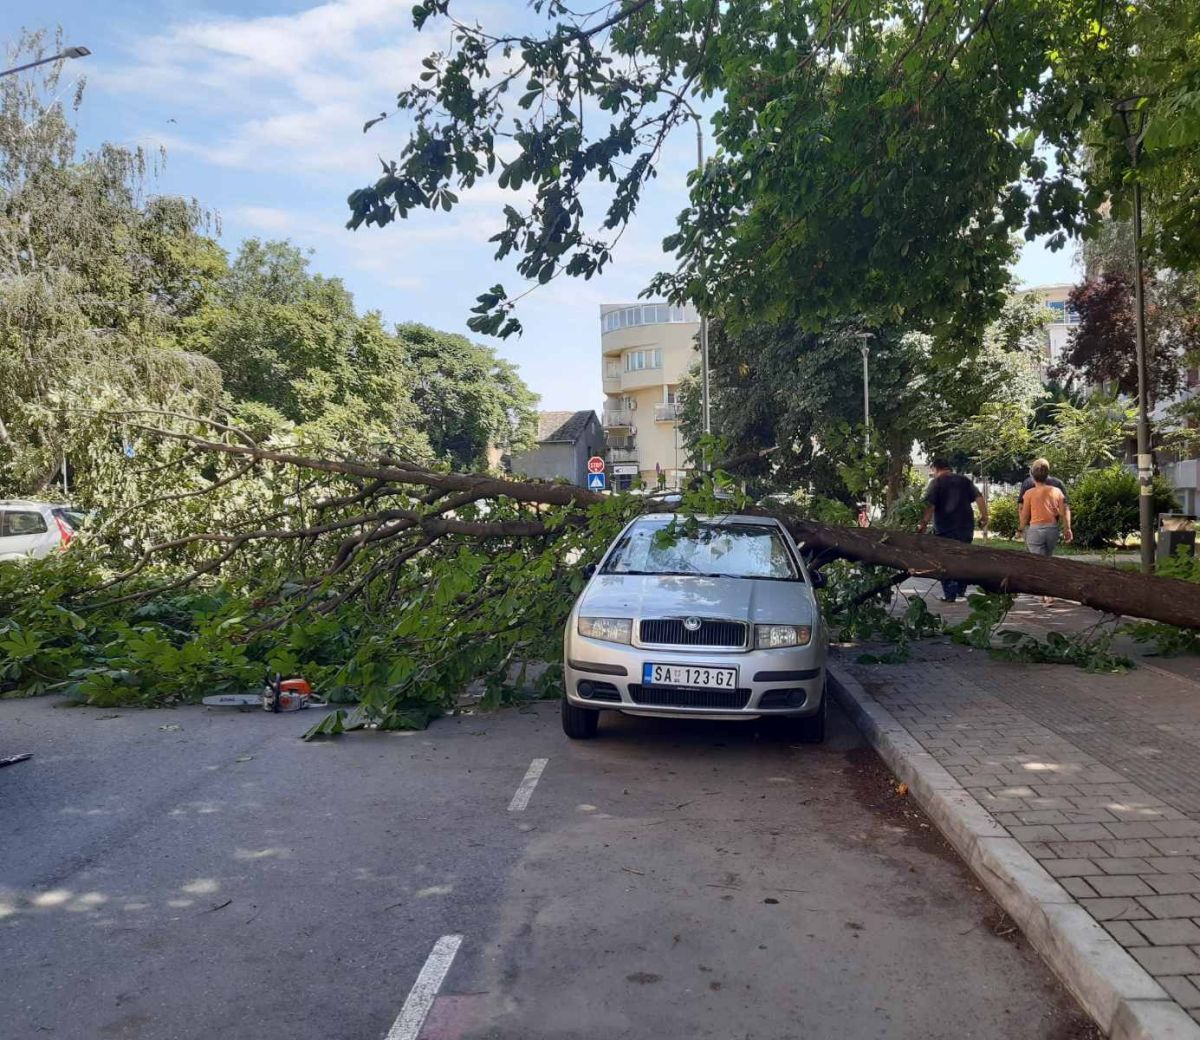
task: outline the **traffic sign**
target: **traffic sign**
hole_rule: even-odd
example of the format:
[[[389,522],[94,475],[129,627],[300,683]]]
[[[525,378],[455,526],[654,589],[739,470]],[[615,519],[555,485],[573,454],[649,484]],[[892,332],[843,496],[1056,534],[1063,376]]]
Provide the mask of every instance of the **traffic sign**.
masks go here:
[[[606,480],[604,472],[589,473],[587,486],[589,490],[597,491],[606,489]]]
[[[592,474],[603,473],[605,470],[605,462],[603,458],[599,456],[594,456],[589,459],[587,464],[588,472]]]

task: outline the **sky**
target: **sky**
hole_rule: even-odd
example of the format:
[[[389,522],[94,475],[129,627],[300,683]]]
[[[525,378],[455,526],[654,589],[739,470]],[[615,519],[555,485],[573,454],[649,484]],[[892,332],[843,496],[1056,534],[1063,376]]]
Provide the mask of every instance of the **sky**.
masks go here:
[[[232,253],[244,237],[285,238],[312,251],[313,270],[342,278],[362,309],[378,309],[388,321],[416,321],[463,334],[475,296],[499,281],[512,293],[523,286],[514,268],[496,263],[488,239],[499,227],[503,193],[493,185],[480,185],[451,214],[420,214],[382,229],[345,230],[348,193],[375,181],[381,159],[400,154],[404,125],[389,119],[363,134],[363,122],[394,108],[394,95],[420,72],[420,59],[444,41],[444,30],[414,31],[409,0],[105,0],[43,0],[38,4],[0,4],[0,46],[12,45],[22,29],[63,27],[67,44],[88,46],[93,56],[69,63],[61,87],[65,97],[77,76],[86,78],[86,96],[76,121],[84,148],[107,142],[166,151],[154,190],[196,198],[218,216],[221,242]],[[605,274],[589,281],[563,277],[537,289],[519,307],[525,331],[521,339],[485,340],[517,365],[546,410],[600,407],[599,304],[633,301],[652,275],[668,264],[660,245],[686,201],[686,174],[695,160],[695,135],[683,127],[667,144],[660,170]],[[1037,242],[1026,247],[1015,273],[1027,285],[1074,280],[1070,250],[1053,254]],[[476,0],[456,7],[486,24],[512,25],[515,0]]]

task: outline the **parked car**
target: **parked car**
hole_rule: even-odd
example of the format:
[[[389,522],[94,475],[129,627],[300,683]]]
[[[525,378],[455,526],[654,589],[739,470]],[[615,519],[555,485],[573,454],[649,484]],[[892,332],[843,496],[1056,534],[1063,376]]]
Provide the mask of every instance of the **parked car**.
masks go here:
[[[802,741],[823,741],[826,723],[825,668],[828,637],[815,592],[822,580],[818,572],[810,572],[788,531],[775,519],[746,516],[704,517],[693,523],[672,513],[642,516],[631,522],[610,546],[573,607],[564,636],[565,689],[561,707],[563,730],[574,739],[595,737],[601,710],[615,710],[635,715],[747,720],[770,716],[794,720]]]
[[[20,500],[0,500],[0,561],[44,557],[54,550],[65,547],[71,540],[83,522],[83,514],[67,506]]]

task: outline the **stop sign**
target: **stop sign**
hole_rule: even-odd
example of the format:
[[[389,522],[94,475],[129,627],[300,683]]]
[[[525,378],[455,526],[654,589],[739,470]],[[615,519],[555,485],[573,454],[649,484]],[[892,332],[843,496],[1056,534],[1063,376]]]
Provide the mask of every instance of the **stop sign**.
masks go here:
[[[598,456],[594,456],[588,459],[587,468],[589,473],[603,473],[605,469],[605,463],[604,459]]]

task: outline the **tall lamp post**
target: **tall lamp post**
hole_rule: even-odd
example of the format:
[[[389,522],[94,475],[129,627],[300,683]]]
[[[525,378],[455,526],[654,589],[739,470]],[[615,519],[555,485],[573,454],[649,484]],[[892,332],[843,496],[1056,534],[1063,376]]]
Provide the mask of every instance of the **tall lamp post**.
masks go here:
[[[56,54],[5,70],[0,70],[0,76],[15,74],[35,67],[62,59],[75,59],[88,56],[91,52],[87,47],[79,46],[68,47]]]
[[[863,397],[864,419],[864,461],[869,463],[870,445],[869,349],[870,341],[874,334],[869,331],[861,331],[855,334],[859,340],[863,366]],[[864,493],[869,507],[869,490]]]
[[[701,387],[702,429],[706,436],[711,434],[710,379],[709,360],[708,323],[706,315],[700,313],[699,342],[701,357]],[[699,115],[688,105],[690,113],[696,125],[697,165],[697,175],[702,177],[704,165],[704,152],[702,122]]]
[[[1152,475],[1148,397],[1149,386],[1145,334],[1145,309],[1141,242],[1142,236],[1142,196],[1137,167],[1145,128],[1145,110],[1141,105],[1142,98],[1135,96],[1119,100],[1114,107],[1121,120],[1133,170],[1133,197],[1134,277],[1137,385],[1137,464],[1139,483],[1139,509],[1142,573],[1152,573],[1154,566],[1154,527]]]

